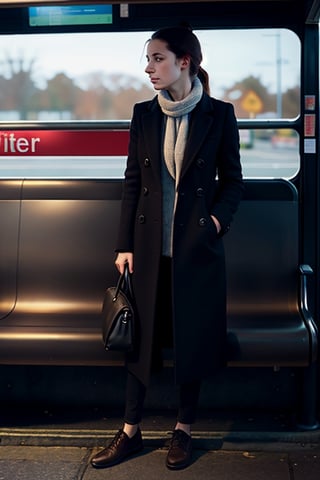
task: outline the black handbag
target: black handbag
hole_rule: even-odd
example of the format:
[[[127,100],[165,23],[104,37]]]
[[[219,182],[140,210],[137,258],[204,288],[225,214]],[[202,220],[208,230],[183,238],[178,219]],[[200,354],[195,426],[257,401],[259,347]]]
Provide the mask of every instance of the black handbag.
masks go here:
[[[120,276],[116,287],[110,287],[106,290],[103,303],[102,314],[103,319],[102,328],[102,333],[103,343],[106,350],[119,351],[125,352],[132,351],[134,346],[135,328],[135,313],[133,305],[133,293],[131,279],[128,264],[126,264],[124,271]]]

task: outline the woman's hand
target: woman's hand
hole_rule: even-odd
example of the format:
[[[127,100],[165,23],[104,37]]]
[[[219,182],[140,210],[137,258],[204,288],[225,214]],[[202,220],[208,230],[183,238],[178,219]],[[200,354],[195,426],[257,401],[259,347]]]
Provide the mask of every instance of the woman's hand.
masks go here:
[[[213,215],[211,215],[211,217],[216,227],[218,235],[220,233],[221,229],[221,225],[218,219]]]
[[[131,252],[120,252],[122,253],[118,253],[115,262],[116,267],[119,271],[121,275],[124,272],[125,264],[128,263],[130,273],[133,273],[133,253]]]

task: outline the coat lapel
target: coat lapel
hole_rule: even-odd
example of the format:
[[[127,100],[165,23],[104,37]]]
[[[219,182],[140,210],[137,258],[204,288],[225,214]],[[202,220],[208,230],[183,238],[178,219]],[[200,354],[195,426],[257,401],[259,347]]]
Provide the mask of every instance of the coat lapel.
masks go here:
[[[162,149],[163,127],[163,116],[156,97],[150,104],[147,112],[143,115],[142,124],[146,146],[148,154],[153,166],[156,176],[157,174],[160,182],[161,176],[161,155]]]
[[[181,180],[191,164],[194,160],[206,137],[213,126],[216,123],[217,119],[214,114],[214,110],[213,105],[209,96],[204,94],[201,100],[192,113],[190,120],[188,139],[185,150],[180,180]]]
[[[218,119],[214,114],[214,110],[212,102],[209,96],[204,94],[201,100],[192,113],[190,121],[188,140],[186,145],[180,180],[181,180],[191,164],[192,164],[208,133],[214,126]],[[162,147],[163,135],[163,116],[156,97],[150,103],[147,111],[143,116],[142,122],[143,132],[149,157],[153,165],[155,172],[160,182],[161,176]]]

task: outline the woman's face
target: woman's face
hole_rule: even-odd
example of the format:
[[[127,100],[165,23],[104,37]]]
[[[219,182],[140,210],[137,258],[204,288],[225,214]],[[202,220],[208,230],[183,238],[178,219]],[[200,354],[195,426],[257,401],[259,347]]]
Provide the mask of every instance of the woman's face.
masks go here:
[[[167,44],[163,41],[156,39],[149,41],[147,48],[147,66],[144,71],[149,75],[151,82],[156,90],[164,89],[170,92],[175,92],[184,89],[186,78],[189,78],[188,67],[190,62],[188,57],[178,59],[174,53],[167,49]]]

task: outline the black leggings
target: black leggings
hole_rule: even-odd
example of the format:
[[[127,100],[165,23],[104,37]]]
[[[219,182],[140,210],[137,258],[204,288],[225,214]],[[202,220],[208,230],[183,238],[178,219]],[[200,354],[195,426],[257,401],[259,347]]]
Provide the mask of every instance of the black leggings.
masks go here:
[[[152,358],[152,371],[156,371],[162,368],[162,348],[173,348],[172,302],[171,295],[171,269],[172,271],[171,259],[167,257],[162,257],[160,264],[155,324],[154,335]],[[146,387],[132,374],[128,372],[125,415],[124,421],[129,424],[138,424],[141,420],[144,400],[146,393]],[[191,424],[195,421],[197,407],[201,384],[200,380],[179,385],[179,407],[177,420],[182,423]]]
[[[133,425],[140,423],[142,419],[143,407],[146,391],[146,387],[132,374],[128,372],[126,396],[126,402],[124,419],[125,423]],[[178,422],[186,424],[191,424],[195,422],[199,395],[201,386],[201,381],[195,381],[189,383],[183,384],[179,386],[179,403],[177,419]]]

